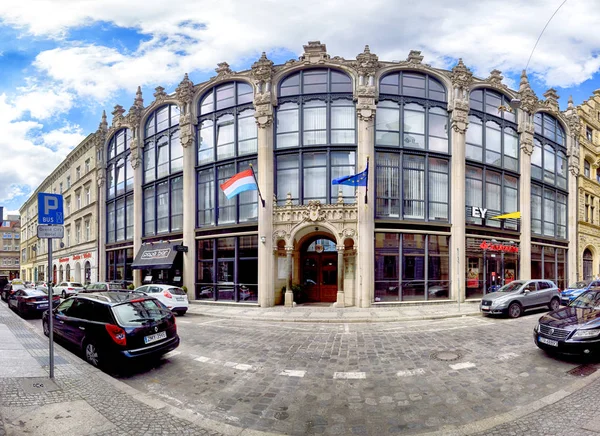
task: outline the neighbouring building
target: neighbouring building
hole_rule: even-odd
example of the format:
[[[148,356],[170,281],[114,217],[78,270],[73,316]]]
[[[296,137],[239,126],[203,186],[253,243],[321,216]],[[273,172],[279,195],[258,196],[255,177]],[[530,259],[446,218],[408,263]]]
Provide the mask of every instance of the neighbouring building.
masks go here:
[[[71,281],[83,283],[98,281],[98,232],[97,207],[98,187],[96,179],[96,152],[93,143],[94,135],[90,135],[70,152],[63,162],[50,174],[20,209],[22,232],[21,262],[22,278],[33,281],[47,281],[50,276],[53,282]],[[38,212],[37,196],[39,192],[62,194],[64,210],[64,239],[52,239],[52,269],[48,272],[48,239],[37,238]]]
[[[0,207],[0,220],[1,224],[0,231],[2,235],[3,244],[0,253],[0,279],[11,280],[20,277],[20,242],[21,238],[20,225],[20,217],[17,215],[9,215],[4,219],[3,207]]]
[[[580,147],[580,169],[578,179],[578,261],[577,279],[590,279],[600,274],[600,132],[600,89],[595,91],[590,98],[577,107],[577,111],[581,124],[578,134]]]

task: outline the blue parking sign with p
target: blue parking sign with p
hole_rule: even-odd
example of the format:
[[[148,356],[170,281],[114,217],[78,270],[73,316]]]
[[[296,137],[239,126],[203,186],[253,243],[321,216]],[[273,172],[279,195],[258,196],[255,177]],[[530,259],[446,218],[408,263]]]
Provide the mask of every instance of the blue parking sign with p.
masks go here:
[[[59,194],[38,193],[38,224],[56,225],[60,225],[64,224],[63,205],[63,196]]]

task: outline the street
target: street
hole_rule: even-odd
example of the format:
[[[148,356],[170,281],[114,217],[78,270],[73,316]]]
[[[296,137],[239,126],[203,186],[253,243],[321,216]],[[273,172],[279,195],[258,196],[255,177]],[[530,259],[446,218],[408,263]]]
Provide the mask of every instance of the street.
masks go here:
[[[530,313],[519,319],[468,317],[438,320],[390,323],[322,324],[273,323],[211,318],[191,315],[177,318],[181,346],[158,362],[148,362],[114,376],[137,390],[150,394],[173,406],[193,411],[197,410],[214,420],[240,427],[286,434],[352,434],[373,435],[398,433],[407,434],[440,430],[449,425],[461,426],[525,407],[566,388],[579,378],[567,372],[586,362],[576,359],[551,357],[535,347],[532,340],[532,330],[543,310]],[[41,320],[35,319],[28,322],[41,330]]]

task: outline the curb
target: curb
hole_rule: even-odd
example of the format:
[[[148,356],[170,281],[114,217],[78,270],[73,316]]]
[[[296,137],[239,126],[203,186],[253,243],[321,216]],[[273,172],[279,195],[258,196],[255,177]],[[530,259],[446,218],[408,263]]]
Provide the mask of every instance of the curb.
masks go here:
[[[210,313],[201,313],[188,311],[185,315],[202,316],[213,318],[217,318],[272,322],[295,323],[336,323],[340,324],[353,323],[372,323],[395,322],[403,322],[429,320],[434,320],[450,318],[457,318],[469,316],[484,316],[479,312],[475,312],[451,314],[429,315],[405,317],[401,318],[354,318],[346,319],[342,318],[328,319],[294,318],[270,318],[251,316],[238,316],[226,314]]]

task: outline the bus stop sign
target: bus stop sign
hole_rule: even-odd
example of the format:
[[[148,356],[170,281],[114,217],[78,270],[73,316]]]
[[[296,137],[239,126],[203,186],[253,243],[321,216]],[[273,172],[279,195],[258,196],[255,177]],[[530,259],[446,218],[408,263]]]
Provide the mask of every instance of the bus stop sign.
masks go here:
[[[64,224],[63,205],[63,196],[59,194],[38,193],[38,224],[49,224],[60,225]]]

